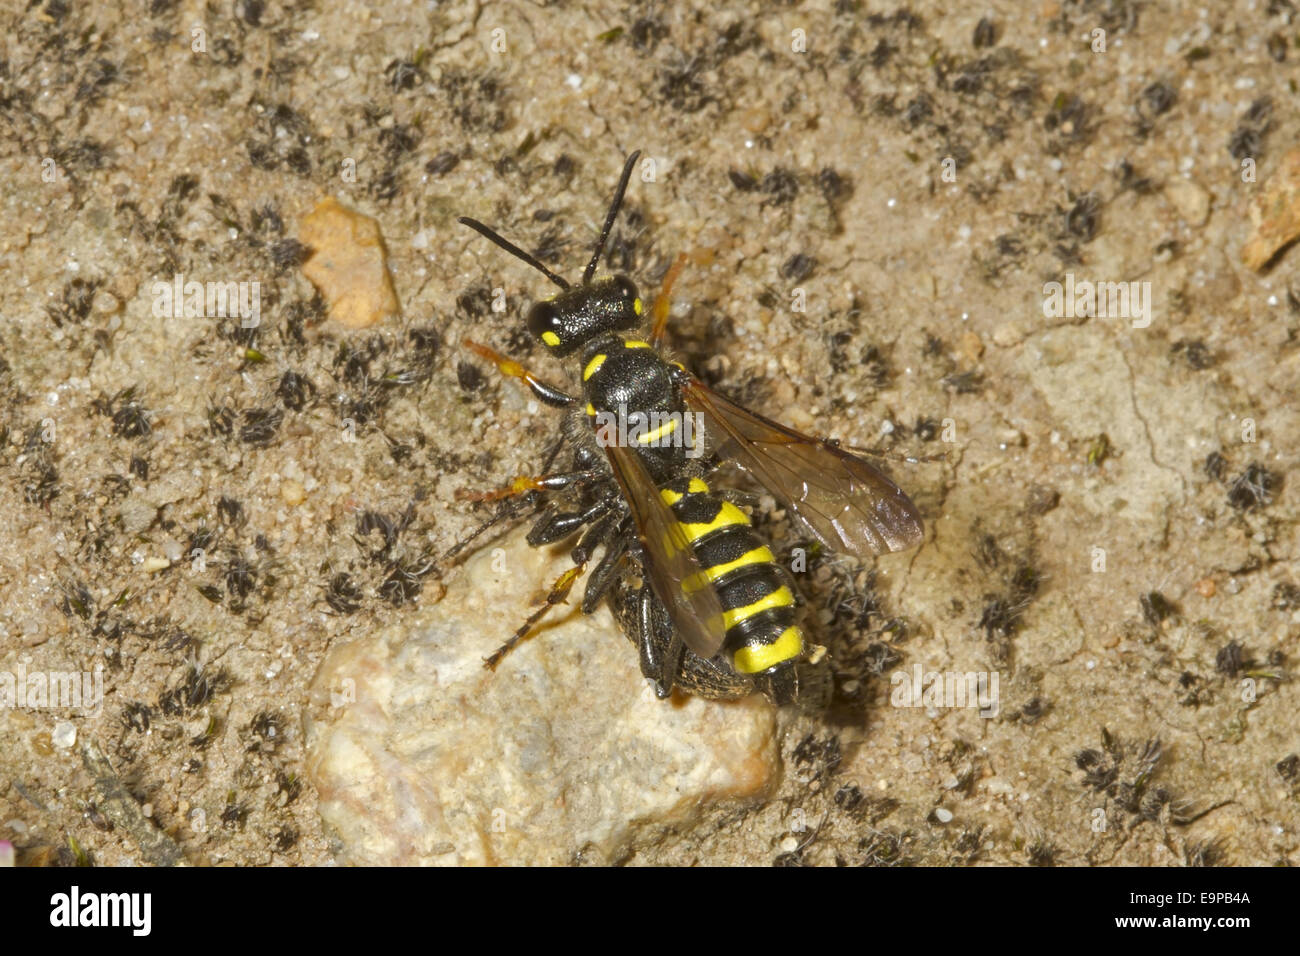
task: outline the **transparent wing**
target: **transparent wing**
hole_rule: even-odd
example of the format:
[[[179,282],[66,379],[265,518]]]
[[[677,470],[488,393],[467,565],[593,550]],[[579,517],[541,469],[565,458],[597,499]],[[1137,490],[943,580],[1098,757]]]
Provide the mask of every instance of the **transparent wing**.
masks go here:
[[[646,572],[655,593],[668,610],[671,620],[687,647],[706,661],[718,653],[725,638],[723,611],[715,589],[711,587],[681,526],[660,496],[659,490],[635,451],[628,447],[609,445],[606,449],[611,465],[632,513],[645,556]]]
[[[914,504],[899,487],[871,464],[823,440],[810,437],[749,411],[691,377],[682,390],[687,405],[702,415],[706,431],[714,438],[718,455],[732,460],[772,493],[815,538],[832,551],[867,557],[889,551],[903,551],[922,541],[924,525]]]

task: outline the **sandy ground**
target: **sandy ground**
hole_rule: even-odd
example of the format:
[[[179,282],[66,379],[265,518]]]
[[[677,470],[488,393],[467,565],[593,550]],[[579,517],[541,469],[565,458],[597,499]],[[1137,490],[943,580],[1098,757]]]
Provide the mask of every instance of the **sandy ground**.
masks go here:
[[[1296,16],[1292,4],[1070,3],[717,5],[262,2],[73,5],[53,0],[0,11],[0,539],[0,673],[103,672],[102,710],[0,709],[0,832],[27,862],[155,862],[317,864],[333,859],[303,772],[301,712],[315,668],[332,644],[398,621],[439,585],[420,570],[477,520],[454,495],[534,470],[559,423],[458,347],[467,333],[515,353],[557,382],[574,374],[530,349],[520,318],[545,281],[454,224],[457,214],[490,221],[566,275],[580,270],[624,155],[638,147],[652,161],[634,181],[609,261],[650,289],[679,250],[690,253],[671,336],[678,354],[718,387],[796,427],[930,461],[888,465],[927,517],[926,544],[867,569],[826,561],[802,595],[837,661],[837,704],[824,719],[787,718],[786,778],[776,798],[758,807],[719,807],[633,862],[1147,864],[1296,862],[1300,736],[1292,668],[1300,624],[1295,461],[1300,279],[1294,250],[1260,274],[1241,265],[1251,202],[1296,141]],[[361,331],[338,326],[299,268],[298,222],[327,195],[378,220],[402,315]],[[156,315],[155,282],[259,282],[262,321]],[[896,672],[997,673],[999,713],[897,705]],[[1144,311],[1044,315],[1045,283],[1145,282]],[[788,550],[791,530],[777,515],[763,525]],[[81,752],[99,746],[116,778]],[[147,817],[175,843],[159,847]]]

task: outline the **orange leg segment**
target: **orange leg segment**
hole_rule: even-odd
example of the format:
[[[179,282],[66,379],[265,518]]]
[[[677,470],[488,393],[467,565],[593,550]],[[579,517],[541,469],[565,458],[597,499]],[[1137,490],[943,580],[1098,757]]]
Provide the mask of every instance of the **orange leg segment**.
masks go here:
[[[652,314],[654,322],[649,342],[656,347],[660,345],[665,334],[671,306],[671,290],[687,260],[686,253],[679,253],[672,265],[666,273],[659,293],[652,308]]]
[[[544,604],[525,621],[510,639],[484,660],[484,667],[493,671],[503,658],[530,635],[532,628],[555,606],[566,602],[574,583],[587,567],[584,563],[571,568],[562,574],[552,587]]]
[[[463,489],[457,491],[455,496],[459,501],[480,502],[496,501],[534,491],[553,491],[594,479],[599,473],[593,470],[580,471],[537,476],[519,476],[506,487],[489,492],[473,492]]]
[[[538,378],[516,361],[487,346],[465,338],[462,344],[476,355],[495,364],[500,372],[509,377],[520,379],[541,402],[557,407],[566,407],[574,404],[575,399]]]

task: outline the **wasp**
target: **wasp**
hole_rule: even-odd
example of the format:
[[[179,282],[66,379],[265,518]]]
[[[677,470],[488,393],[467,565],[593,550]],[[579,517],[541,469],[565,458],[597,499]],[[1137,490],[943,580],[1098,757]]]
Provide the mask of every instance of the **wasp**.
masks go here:
[[[577,397],[539,379],[519,363],[467,338],[466,347],[524,384],[540,402],[568,412],[562,439],[544,468],[569,449],[572,463],[566,470],[519,478],[503,490],[467,496],[477,501],[506,500],[496,516],[447,553],[449,558],[497,521],[541,510],[526,539],[535,547],[581,534],[571,553],[574,565],[554,583],[544,604],[484,663],[491,669],[528,635],[550,608],[566,602],[576,581],[592,565],[580,608],[589,614],[608,598],[625,633],[638,649],[641,671],[664,699],[677,687],[706,698],[733,699],[760,691],[778,705],[826,698],[829,692],[824,648],[810,644],[795,617],[795,589],[790,575],[752,526],[737,492],[714,487],[709,481],[724,462],[731,462],[773,495],[799,527],[828,550],[864,558],[917,545],[924,533],[919,512],[907,495],[878,469],[831,441],[809,437],[747,409],[714,390],[662,351],[673,284],[686,259],[683,254],[670,266],[649,317],[633,282],[625,275],[595,275],[640,153],[629,155],[590,260],[576,286],[482,223],[464,216],[457,220],[544,275],[561,291],[529,307],[527,331],[555,357],[575,359],[582,381]],[[646,339],[636,332],[653,319]]]

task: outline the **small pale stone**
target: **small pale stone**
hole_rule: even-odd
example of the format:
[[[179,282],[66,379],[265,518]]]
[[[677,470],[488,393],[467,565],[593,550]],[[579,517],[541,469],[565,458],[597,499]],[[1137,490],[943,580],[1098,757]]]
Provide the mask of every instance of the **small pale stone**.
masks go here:
[[[367,327],[399,312],[399,306],[386,263],[386,254],[378,223],[372,218],[343,206],[332,198],[326,198],[302,221],[298,239],[314,251],[302,266],[303,273],[320,291],[329,304],[332,318],[351,328]]]
[[[102,315],[107,315],[115,313],[121,308],[121,303],[113,293],[105,289],[101,289],[95,293],[93,301],[93,306],[96,312]]]
[[[928,272],[921,272],[915,276],[916,288],[919,295],[931,300],[935,299],[937,292],[937,283],[933,274]]]
[[[1174,207],[1180,217],[1188,224],[1194,226],[1201,226],[1208,220],[1210,207],[1210,194],[1191,179],[1173,178],[1164,187],[1164,195]]]
[[[280,494],[284,502],[291,506],[295,506],[301,503],[305,498],[305,490],[301,482],[291,479],[285,479],[280,486]]]
[[[69,749],[75,744],[77,735],[76,727],[70,722],[62,721],[55,725],[51,738],[52,744],[60,749]]]
[[[1251,237],[1242,249],[1242,260],[1250,269],[1261,270],[1285,246],[1300,236],[1300,147],[1294,147],[1285,155],[1279,167],[1269,178],[1257,199],[1250,205],[1250,216],[1254,229]]]
[[[769,791],[781,774],[774,708],[759,696],[728,704],[689,697],[660,702],[640,674],[636,652],[605,607],[583,616],[573,603],[557,608],[542,629],[489,671],[482,664],[539,601],[539,590],[571,564],[565,552],[528,548],[517,532],[470,559],[437,605],[420,596],[422,606],[397,625],[331,651],[317,674],[307,729],[307,774],[319,794],[319,807],[347,862],[364,865],[567,864],[576,859],[616,861],[668,829],[686,829],[715,803],[757,798]]]
[[[171,566],[171,561],[165,558],[155,556],[146,558],[141,565],[142,570],[146,573],[155,573],[166,569]]]
[[[967,360],[968,364],[974,365],[983,354],[984,346],[978,334],[972,331],[968,330],[961,335],[958,341],[958,353]]]
[[[944,808],[937,808],[934,812],[934,816],[937,821],[944,824],[950,822],[953,818],[952,812]]]
[[[752,107],[741,113],[741,122],[747,132],[756,135],[760,134],[769,126],[772,117],[769,111],[760,107]]]
[[[120,510],[121,526],[124,533],[130,535],[140,534],[150,527],[157,516],[157,507],[139,495],[133,494],[124,501]]]
[[[1022,327],[1010,322],[999,325],[993,332],[992,339],[995,345],[1002,348],[1007,348],[1019,344],[1026,336],[1026,332]]]

